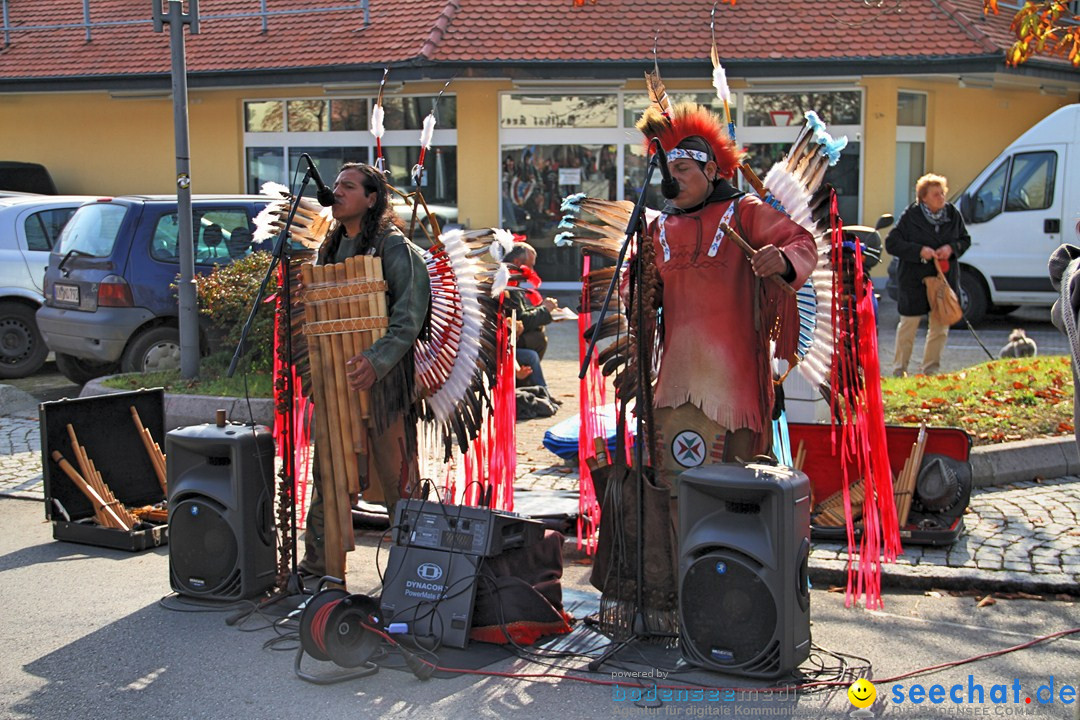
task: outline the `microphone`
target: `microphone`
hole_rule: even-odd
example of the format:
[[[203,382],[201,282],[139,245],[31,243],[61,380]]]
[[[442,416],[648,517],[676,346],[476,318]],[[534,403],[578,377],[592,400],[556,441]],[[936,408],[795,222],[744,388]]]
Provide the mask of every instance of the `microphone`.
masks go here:
[[[680,189],[678,181],[672,177],[667,161],[666,154],[658,138],[653,138],[652,142],[655,143],[656,148],[655,155],[658,159],[659,168],[662,176],[661,185],[661,193],[667,199],[673,199],[678,196]]]
[[[320,205],[325,207],[329,207],[333,205],[335,201],[333,192],[323,181],[311,157],[306,153],[302,153],[301,156],[306,162],[308,166],[310,175],[316,184],[317,190],[317,199]]]

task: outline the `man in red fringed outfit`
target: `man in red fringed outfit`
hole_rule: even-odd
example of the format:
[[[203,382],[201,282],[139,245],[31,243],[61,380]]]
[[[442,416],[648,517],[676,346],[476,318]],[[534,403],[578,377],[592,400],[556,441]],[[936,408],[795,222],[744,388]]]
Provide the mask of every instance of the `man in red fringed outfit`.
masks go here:
[[[661,308],[662,355],[654,392],[654,423],[657,430],[657,457],[651,462],[674,499],[677,495],[676,476],[688,467],[724,461],[748,461],[771,450],[771,422],[774,398],[771,358],[793,356],[800,328],[794,294],[784,292],[772,275],[797,290],[816,266],[815,242],[808,231],[756,197],[736,190],[729,181],[739,165],[741,155],[725,132],[719,118],[703,106],[685,102],[664,115],[655,107],[649,108],[637,125],[648,142],[656,136],[665,150],[672,177],[678,182],[678,193],[648,227],[659,277],[657,302]],[[718,228],[724,222],[757,250],[751,259]]]

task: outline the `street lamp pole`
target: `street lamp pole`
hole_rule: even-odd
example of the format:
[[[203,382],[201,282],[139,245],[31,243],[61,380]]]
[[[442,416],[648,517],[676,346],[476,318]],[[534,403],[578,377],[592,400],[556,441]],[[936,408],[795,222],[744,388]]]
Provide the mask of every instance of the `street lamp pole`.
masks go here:
[[[152,0],[155,31],[162,32],[164,22],[170,25],[171,64],[178,209],[178,239],[180,266],[180,278],[178,286],[181,375],[184,379],[194,379],[199,373],[199,339],[198,306],[194,270],[193,218],[192,214],[185,39],[183,25],[190,25],[190,34],[198,34],[198,0],[188,0],[189,12],[183,14],[183,0],[164,0],[168,7],[167,13],[163,9],[162,0]]]

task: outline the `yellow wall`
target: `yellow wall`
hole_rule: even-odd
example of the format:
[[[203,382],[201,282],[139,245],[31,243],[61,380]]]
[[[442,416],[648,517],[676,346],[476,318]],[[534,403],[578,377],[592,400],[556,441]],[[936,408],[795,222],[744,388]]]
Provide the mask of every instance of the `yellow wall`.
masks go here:
[[[453,86],[457,101],[458,173],[458,219],[469,228],[497,226],[499,219],[501,161],[498,142],[499,132],[499,92],[512,88],[507,81],[460,81]]]
[[[172,109],[170,99],[113,99],[106,92],[4,95],[0,103],[0,125],[3,141],[0,159],[43,163],[49,168],[61,192],[107,194],[176,192]],[[948,176],[952,193],[957,193],[1017,135],[1070,99],[1040,95],[1032,90],[959,88],[956,83],[889,77],[864,79],[863,190],[862,221],[872,223],[882,213],[892,211],[895,177],[896,95],[899,90],[923,91],[928,94],[927,170]],[[242,100],[254,98],[322,96],[318,85],[264,89],[192,90],[189,94],[189,117],[193,192],[242,192],[244,174]],[[457,96],[459,216],[470,228],[496,224],[499,214],[499,93],[513,88],[508,80],[458,80],[449,90]],[[436,93],[443,87],[441,82],[408,83],[406,93]],[[699,81],[672,81],[669,88],[706,90]],[[635,78],[626,83],[627,90],[643,89],[643,82]]]
[[[897,78],[866,78],[864,84],[864,126],[861,147],[863,159],[862,189],[862,214],[863,224],[872,226],[880,215],[893,212],[893,202],[896,176]],[[850,224],[855,224],[855,219],[844,219]]]

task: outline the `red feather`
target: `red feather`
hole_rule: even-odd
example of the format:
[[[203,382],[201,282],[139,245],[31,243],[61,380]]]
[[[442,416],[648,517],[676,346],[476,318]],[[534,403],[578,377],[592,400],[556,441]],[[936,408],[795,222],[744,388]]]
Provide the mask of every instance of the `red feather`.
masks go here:
[[[728,135],[725,125],[718,116],[706,107],[693,103],[681,103],[675,106],[671,121],[660,123],[650,122],[646,132],[645,147],[648,154],[649,141],[654,135],[658,137],[666,152],[674,149],[685,137],[700,136],[710,144],[715,155],[719,173],[722,177],[731,178],[740,164],[744,153],[738,149]],[[639,121],[638,128],[643,127]]]

